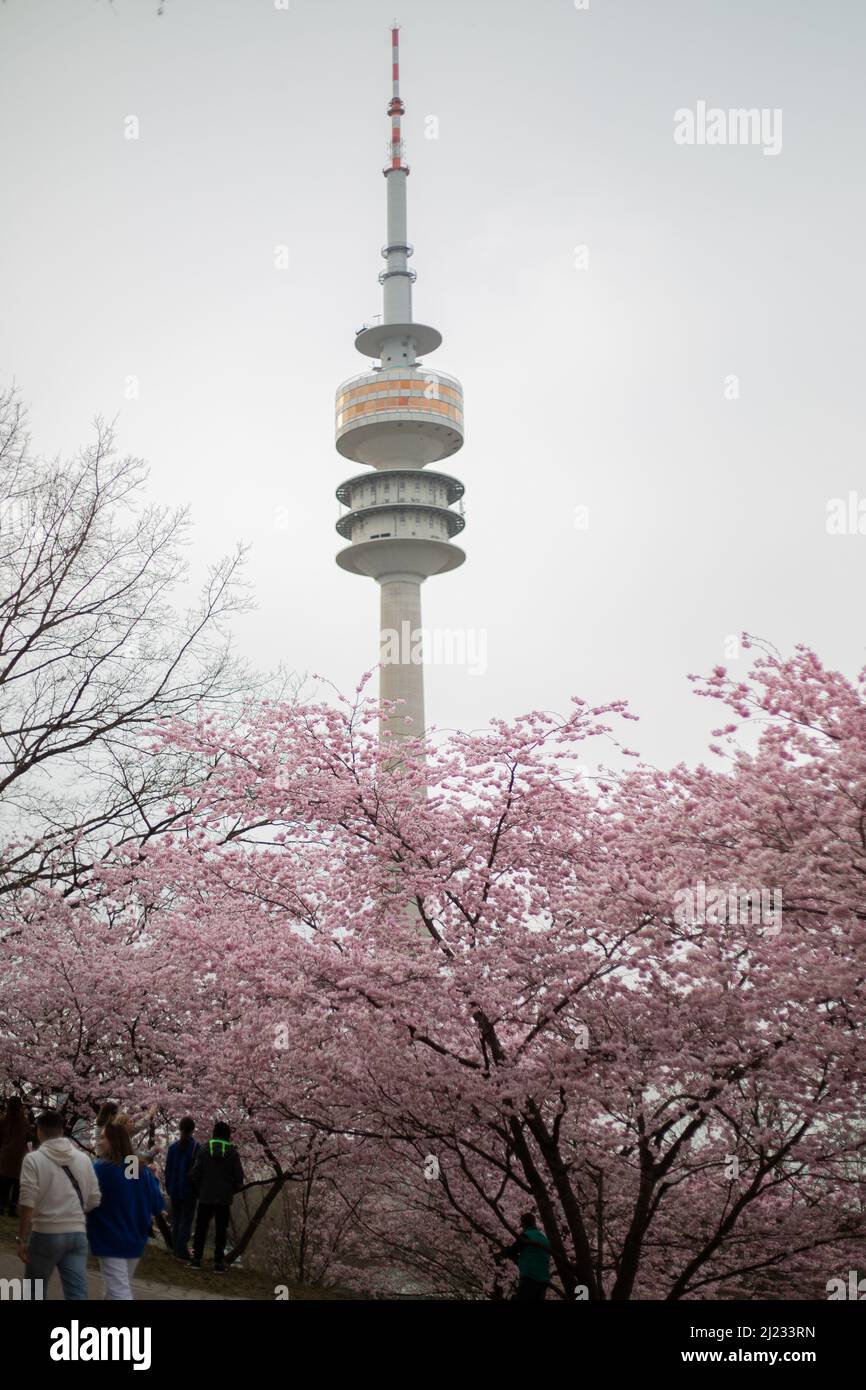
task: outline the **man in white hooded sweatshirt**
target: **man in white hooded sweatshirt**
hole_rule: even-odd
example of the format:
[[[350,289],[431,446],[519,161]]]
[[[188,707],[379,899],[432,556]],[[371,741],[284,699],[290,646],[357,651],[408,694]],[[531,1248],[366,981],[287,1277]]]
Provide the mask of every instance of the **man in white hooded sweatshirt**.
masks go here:
[[[89,1299],[86,1272],[88,1250],[85,1215],[100,1204],[101,1192],[91,1161],[64,1136],[61,1115],[47,1111],[37,1118],[38,1149],[24,1157],[20,1180],[18,1253],[26,1266],[24,1278],[43,1281],[44,1292],[54,1268],[59,1269],[65,1300],[85,1300]]]

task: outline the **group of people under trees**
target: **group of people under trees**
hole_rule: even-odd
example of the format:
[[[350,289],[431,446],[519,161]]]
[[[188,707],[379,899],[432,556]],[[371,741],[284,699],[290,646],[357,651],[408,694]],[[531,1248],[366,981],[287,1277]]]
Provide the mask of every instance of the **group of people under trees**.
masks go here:
[[[227,1124],[217,1120],[210,1140],[202,1144],[194,1139],[195,1121],[189,1116],[180,1121],[180,1136],[168,1147],[165,1169],[165,1189],[170,1202],[171,1230],[164,1223],[165,1198],[154,1164],[156,1150],[137,1148],[134,1139],[140,1128],[113,1102],[106,1102],[97,1116],[94,1160],[64,1133],[63,1117],[57,1112],[28,1113],[19,1097],[9,1099],[0,1120],[0,1214],[18,1217],[17,1251],[25,1266],[24,1277],[44,1295],[51,1275],[58,1270],[66,1300],[88,1300],[87,1254],[97,1257],[107,1300],[132,1300],[132,1278],[157,1220],[161,1224],[176,1258],[201,1271],[210,1224],[214,1225],[214,1272],[225,1273],[225,1248],[232,1200],[245,1184],[243,1168]],[[188,1243],[194,1227],[192,1252]]]
[[[34,1118],[18,1096],[10,1098],[0,1119],[0,1213],[19,1218],[17,1245],[27,1280],[41,1280],[43,1292],[56,1268],[67,1300],[89,1299],[86,1266],[89,1252],[98,1259],[106,1300],[132,1300],[131,1281],[157,1220],[176,1258],[195,1270],[201,1270],[210,1224],[214,1226],[214,1272],[225,1273],[225,1251],[232,1201],[245,1182],[240,1156],[225,1122],[216,1121],[210,1141],[197,1142],[193,1117],[180,1120],[178,1137],[167,1149],[163,1185],[170,1202],[171,1229],[164,1223],[165,1198],[154,1165],[157,1150],[136,1146],[135,1139],[141,1128],[112,1101],[102,1106],[96,1120],[96,1156],[93,1160],[65,1133],[61,1114],[47,1110]],[[524,1301],[544,1300],[549,1284],[550,1246],[532,1211],[520,1217],[521,1235],[495,1257],[498,1263],[508,1258],[517,1265],[519,1279],[514,1298]]]

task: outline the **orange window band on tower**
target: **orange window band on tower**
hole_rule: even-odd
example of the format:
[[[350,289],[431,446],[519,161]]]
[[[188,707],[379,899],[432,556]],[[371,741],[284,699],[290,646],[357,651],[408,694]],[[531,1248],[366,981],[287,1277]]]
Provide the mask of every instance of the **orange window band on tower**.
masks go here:
[[[338,429],[346,421],[368,414],[410,410],[416,413],[444,414],[462,426],[462,411],[445,402],[417,397],[410,400],[403,398],[387,398],[376,400],[370,400],[349,406],[344,410],[338,412],[336,421]]]

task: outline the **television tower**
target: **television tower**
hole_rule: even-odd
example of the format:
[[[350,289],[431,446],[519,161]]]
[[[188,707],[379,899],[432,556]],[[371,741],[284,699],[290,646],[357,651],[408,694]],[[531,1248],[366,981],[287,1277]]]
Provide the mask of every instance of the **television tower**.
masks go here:
[[[407,237],[407,178],[401,123],[405,109],[399,91],[399,27],[392,27],[392,97],[386,111],[391,119],[389,159],[384,171],[387,194],[387,243],[381,248],[386,267],[378,276],[384,292],[381,322],[365,326],[356,334],[355,349],[379,364],[341,384],[336,395],[336,448],[342,456],[375,471],[349,477],[335,493],[345,508],[335,528],[349,544],[335,557],[342,569],[375,579],[380,588],[380,700],[403,702],[381,723],[381,735],[422,737],[425,730],[423,666],[421,660],[421,586],[426,578],[457,568],[466,557],[452,539],[465,528],[462,512],[451,509],[463,497],[463,484],[450,474],[429,468],[456,453],[463,444],[463,392],[456,378],[425,368],[418,358],[434,351],[443,341],[436,328],[412,321],[412,287],[417,275],[407,264],[414,251]]]

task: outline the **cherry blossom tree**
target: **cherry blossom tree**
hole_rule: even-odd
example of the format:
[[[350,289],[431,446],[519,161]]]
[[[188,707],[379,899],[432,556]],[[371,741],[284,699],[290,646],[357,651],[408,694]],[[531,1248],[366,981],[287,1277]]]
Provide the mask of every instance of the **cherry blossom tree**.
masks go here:
[[[159,727],[152,745],[207,769],[166,807],[172,831],[145,845],[119,847],[79,907],[120,943],[114,914],[142,925],[119,946],[118,1021],[146,997],[133,1048],[116,1021],[95,1053],[168,1105],[201,1097],[235,1123],[274,1202],[303,1191],[330,1275],[361,1285],[481,1298],[497,1293],[492,1256],[516,1235],[520,1211],[534,1207],[552,1245],[555,1291],[567,1298],[816,1297],[848,1265],[864,1231],[864,872],[866,868],[866,714],[863,676],[851,683],[803,649],[787,660],[765,648],[745,682],[719,669],[695,688],[727,710],[710,752],[715,765],[660,771],[641,765],[619,737],[631,715],[625,705],[575,706],[565,720],[538,711],[480,734],[383,749],[377,740],[378,710],[362,693],[337,705],[261,703],[230,724],[211,711]],[[584,768],[601,739],[614,746],[625,769],[588,779]],[[38,1017],[39,1006],[24,962],[16,964],[19,993]],[[30,1052],[2,1046],[4,1056],[25,1073]],[[10,1037],[6,995],[0,997],[0,1036]],[[57,1058],[67,1060],[73,1033],[67,1022]]]

